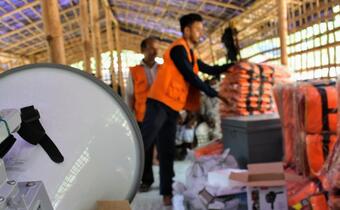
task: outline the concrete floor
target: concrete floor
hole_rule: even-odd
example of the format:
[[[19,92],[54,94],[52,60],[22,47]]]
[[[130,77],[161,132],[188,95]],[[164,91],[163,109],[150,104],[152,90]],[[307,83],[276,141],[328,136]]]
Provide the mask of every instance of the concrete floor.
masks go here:
[[[138,193],[135,197],[132,203],[132,210],[173,210],[172,206],[168,207],[163,206],[162,199],[161,195],[159,195],[159,167],[157,166],[153,166],[153,167],[155,182],[152,186],[152,190],[146,193]],[[174,181],[179,181],[183,183],[184,183],[185,177],[185,173],[190,163],[189,161],[176,161],[175,164],[175,176]]]

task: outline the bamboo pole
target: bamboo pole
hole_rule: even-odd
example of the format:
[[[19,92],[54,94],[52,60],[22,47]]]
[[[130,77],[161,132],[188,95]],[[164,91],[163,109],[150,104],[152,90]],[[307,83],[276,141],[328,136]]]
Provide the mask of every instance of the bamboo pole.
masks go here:
[[[118,76],[119,84],[121,92],[123,99],[125,96],[125,87],[123,77],[122,66],[121,49],[119,35],[119,25],[115,25],[115,42],[117,54],[118,60]]]
[[[49,58],[52,63],[66,64],[64,44],[63,33],[58,6],[58,0],[41,0],[42,10],[42,17],[44,26],[44,30],[46,34],[47,43],[48,43]]]
[[[117,92],[117,84],[115,75],[114,62],[114,57],[113,53],[114,49],[113,33],[112,28],[112,20],[110,14],[112,14],[111,8],[106,6],[105,9],[106,24],[107,34],[106,32],[107,38],[108,48],[109,50],[111,63],[110,64],[110,68],[112,84],[112,87],[115,92]]]
[[[91,22],[92,34],[92,48],[96,63],[96,74],[97,78],[102,79],[101,66],[101,39],[100,35],[99,14],[99,9],[98,0],[91,0],[90,3]]]
[[[216,62],[215,56],[213,48],[213,44],[211,36],[212,35],[208,36],[209,41],[209,45],[212,61],[212,62],[215,66]]]
[[[37,63],[37,60],[35,55],[33,54],[29,56],[29,58],[30,64],[34,64]]]
[[[111,11],[110,15],[114,24],[114,38],[115,48],[117,53],[118,63],[118,81],[120,88],[123,99],[125,96],[125,87],[123,77],[122,66],[121,51],[120,38],[120,34],[119,23],[115,16],[114,16]],[[110,7],[108,1],[109,0],[104,0],[104,4],[106,7]]]
[[[287,10],[287,1],[285,0],[277,0],[279,13],[279,33],[280,41],[281,57],[281,61],[282,65],[288,65],[287,43],[288,33],[288,29]]]
[[[91,54],[91,44],[89,28],[89,18],[88,13],[89,15],[88,6],[88,0],[80,0],[80,23],[82,39],[83,49],[82,49],[84,64],[83,68],[86,72],[91,73],[91,62],[90,58]]]
[[[113,22],[114,26],[114,38],[115,48],[117,53],[118,63],[118,83],[120,87],[121,92],[123,99],[125,96],[125,87],[123,77],[122,68],[121,51],[120,38],[120,34],[119,23],[115,16],[114,16],[111,11],[109,14]],[[110,7],[108,0],[103,0],[104,6],[106,7]]]

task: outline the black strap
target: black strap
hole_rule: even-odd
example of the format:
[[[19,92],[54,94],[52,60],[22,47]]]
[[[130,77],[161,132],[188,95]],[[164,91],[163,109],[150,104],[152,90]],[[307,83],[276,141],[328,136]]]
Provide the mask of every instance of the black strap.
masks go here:
[[[263,74],[264,72],[263,66],[259,64],[257,65],[260,71],[260,81],[259,79],[260,84],[259,89],[258,104],[258,110],[262,110],[261,109],[264,90],[264,80],[265,78]]]
[[[324,160],[326,160],[328,156],[329,152],[330,139],[330,135],[329,132],[325,132],[321,135],[323,135],[322,146]]]
[[[246,108],[247,110],[250,114],[251,116],[253,113],[253,108],[251,106],[251,101],[250,99],[252,95],[253,89],[253,83],[254,69],[254,65],[250,63],[251,69],[249,70],[248,68],[247,72],[249,77],[248,81],[249,85],[248,90],[248,94],[246,98]]]
[[[4,141],[0,143],[0,158],[3,158],[11,148],[14,144],[16,140],[14,136],[13,135],[9,135]]]
[[[272,70],[271,78],[271,82],[270,82],[272,85],[273,87],[275,84],[275,68],[269,65],[268,67]],[[272,110],[273,106],[273,102],[274,104],[273,99],[271,94],[270,99],[270,108],[269,106],[268,110]]]
[[[45,151],[52,160],[57,163],[60,163],[64,161],[64,158],[61,153],[57,147],[49,137],[46,133],[45,130],[39,121],[40,117],[39,111],[35,109],[34,106],[29,106],[21,109],[21,113],[22,123],[18,133],[21,137],[29,143],[35,145],[40,144]]]
[[[322,107],[322,115],[323,131],[329,131],[329,123],[328,116],[329,112],[328,107],[328,99],[326,90],[325,90],[324,86],[320,87],[321,86],[318,86],[316,87],[321,97]]]
[[[328,113],[331,114],[335,114],[339,111],[338,110],[337,108],[330,108],[329,110],[328,108]]]
[[[333,188],[332,193],[332,194],[336,196],[340,196],[340,188]]]

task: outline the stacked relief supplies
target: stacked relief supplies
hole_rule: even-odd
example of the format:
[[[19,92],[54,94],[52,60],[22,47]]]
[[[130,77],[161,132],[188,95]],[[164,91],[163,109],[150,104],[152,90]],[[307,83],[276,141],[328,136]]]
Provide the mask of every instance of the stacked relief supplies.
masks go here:
[[[231,67],[226,74],[220,86],[220,93],[228,98],[228,103],[222,103],[220,106],[220,112],[222,117],[232,116],[264,114],[274,112],[275,108],[273,107],[272,90],[274,83],[288,79],[289,75],[283,67],[268,65],[270,64],[258,64],[246,62],[240,62]]]
[[[327,183],[324,176],[321,172],[325,166],[325,162],[332,152],[337,139],[337,117],[338,119],[337,109],[338,97],[335,82],[326,80],[321,81],[301,82],[281,85],[277,85],[274,89],[274,94],[279,113],[281,118],[283,130],[285,159],[286,166],[291,168],[295,173],[302,174],[305,178],[305,182],[293,183],[289,183],[288,188],[289,204],[292,208],[299,209],[304,205],[304,208],[315,210],[320,209],[328,210],[325,192],[325,188],[327,188]]]
[[[325,189],[328,193],[328,199],[329,197],[328,203],[330,207],[330,209],[335,210],[339,210],[340,208],[340,143],[339,134],[336,141],[333,150],[329,156],[322,170],[321,177],[324,178],[323,184]],[[338,79],[337,84],[337,95],[339,98],[340,94],[340,79]],[[340,131],[340,126],[338,122],[337,127],[337,129],[336,127],[338,134]],[[338,110],[340,106],[340,101],[338,101]]]
[[[179,210],[183,203],[186,209],[195,210],[204,210],[208,209],[225,210],[238,210],[240,206],[247,199],[242,197],[246,196],[243,187],[228,181],[228,175],[233,171],[239,171],[236,160],[229,154],[229,150],[223,150],[223,145],[220,140],[216,140],[205,146],[197,148],[196,150],[190,151],[187,158],[191,160],[191,164],[186,172],[186,176],[185,183],[175,182],[173,186],[173,192],[174,196],[173,200],[174,206],[174,210]]]

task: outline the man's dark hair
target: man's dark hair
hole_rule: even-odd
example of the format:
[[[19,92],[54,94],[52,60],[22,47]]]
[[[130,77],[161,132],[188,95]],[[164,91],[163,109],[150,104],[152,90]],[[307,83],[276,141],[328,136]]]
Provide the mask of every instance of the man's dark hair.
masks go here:
[[[192,13],[184,15],[180,18],[180,23],[181,31],[184,32],[184,28],[188,26],[190,26],[195,22],[202,22],[203,20],[202,16],[196,13]]]
[[[157,41],[158,39],[158,38],[151,36],[149,37],[148,37],[143,40],[142,41],[140,45],[141,52],[147,48],[148,43],[152,42],[153,41]]]

